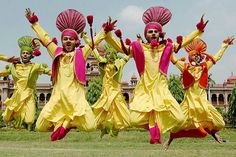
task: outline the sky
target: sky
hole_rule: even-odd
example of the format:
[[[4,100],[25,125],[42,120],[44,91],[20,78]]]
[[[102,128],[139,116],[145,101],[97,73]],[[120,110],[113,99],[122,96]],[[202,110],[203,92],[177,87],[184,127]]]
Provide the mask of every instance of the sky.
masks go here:
[[[166,36],[174,39],[179,35],[187,35],[196,29],[196,25],[203,13],[205,15],[205,19],[209,21],[204,33],[201,37],[208,45],[207,52],[213,55],[219,50],[222,42],[225,38],[232,35],[236,35],[236,1],[234,0],[179,0],[94,0],[44,0],[35,1],[29,0],[1,0],[0,13],[0,32],[1,36],[0,41],[0,53],[9,56],[19,56],[19,48],[17,43],[17,39],[25,35],[36,36],[32,30],[29,23],[24,16],[26,8],[31,8],[36,14],[42,27],[46,30],[51,37],[56,37],[60,42],[60,32],[56,27],[55,21],[58,14],[67,9],[75,9],[79,11],[85,16],[90,15],[94,15],[94,20],[93,29],[97,32],[101,29],[101,25],[107,20],[108,16],[118,20],[117,25],[117,29],[122,29],[123,39],[128,38],[132,40],[136,40],[136,34],[141,34],[142,37],[145,25],[142,21],[142,15],[145,10],[152,6],[163,6],[169,9],[172,13],[172,18],[169,23],[164,26],[163,31],[167,32]],[[231,75],[236,75],[236,46],[232,44],[226,51],[226,52],[220,61],[211,69],[209,73],[212,73],[212,77],[215,82],[221,84]],[[138,76],[134,61],[131,59],[126,65],[123,72],[123,81],[129,81],[131,76],[134,74]],[[33,59],[32,62],[45,63],[51,67],[51,59],[44,47],[41,48],[42,55]],[[170,64],[169,70],[168,74],[178,74],[180,73],[174,65]],[[48,76],[42,76],[38,79],[40,83],[48,83],[50,79]],[[180,57],[187,57],[187,53],[182,49],[177,56]],[[0,60],[0,70],[3,70],[6,63]],[[86,25],[85,31],[89,32],[89,27]]]

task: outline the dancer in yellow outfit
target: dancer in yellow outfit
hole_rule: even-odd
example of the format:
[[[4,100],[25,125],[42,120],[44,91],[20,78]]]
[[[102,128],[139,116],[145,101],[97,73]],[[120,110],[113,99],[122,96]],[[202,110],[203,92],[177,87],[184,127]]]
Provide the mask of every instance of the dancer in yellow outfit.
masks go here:
[[[105,58],[101,57],[96,48],[93,52],[94,57],[98,60],[101,74],[103,79],[103,86],[102,93],[100,97],[97,101],[92,107],[95,115],[95,120],[97,124],[97,128],[101,130],[101,139],[104,134],[108,134],[112,136],[117,136],[119,131],[120,130],[130,126],[130,113],[127,104],[121,91],[120,82],[122,75],[122,71],[124,66],[129,59],[130,56],[118,57],[116,51],[109,45],[105,45],[107,46],[106,51]],[[82,36],[86,43],[90,42],[84,32]]]
[[[45,106],[40,114],[36,124],[36,129],[40,131],[53,131],[51,138],[52,141],[59,140],[65,137],[71,128],[78,128],[79,130],[90,131],[95,130],[95,117],[85,97],[85,91],[84,86],[86,82],[85,75],[85,62],[91,50],[90,45],[92,48],[105,38],[106,31],[111,30],[111,23],[107,23],[94,39],[94,42],[87,44],[81,49],[74,49],[81,44],[78,38],[78,34],[82,32],[86,24],[84,16],[78,11],[71,9],[62,12],[58,15],[56,23],[58,29],[62,32],[61,39],[63,47],[59,47],[53,42],[51,40],[49,36],[38,23],[38,18],[28,8],[26,11],[26,17],[32,25],[33,30],[42,41],[47,48],[49,55],[53,58],[52,75],[54,86],[50,100]]]
[[[182,73],[183,81],[183,85],[185,89],[185,94],[183,102],[180,105],[183,112],[185,120],[183,124],[179,130],[174,130],[177,132],[172,132],[168,141],[164,145],[164,149],[167,150],[173,139],[177,138],[186,137],[190,137],[201,138],[205,137],[208,133],[214,137],[216,141],[221,142],[220,136],[215,133],[219,131],[225,126],[223,118],[219,112],[215,108],[207,99],[207,95],[206,90],[208,83],[208,71],[223,55],[225,51],[229,45],[233,44],[234,37],[230,37],[224,40],[220,50],[213,57],[206,53],[207,46],[206,43],[199,38],[197,38],[191,43],[185,47],[186,50],[189,54],[189,65],[183,61],[176,59],[174,55],[172,57],[172,61]],[[202,62],[205,58],[206,62]]]
[[[15,119],[15,127],[20,128],[23,123],[27,124],[30,131],[31,127],[35,120],[36,106],[37,102],[36,89],[36,82],[39,75],[44,74],[51,75],[51,71],[44,66],[40,64],[32,63],[31,60],[34,56],[35,52],[39,49],[39,42],[36,42],[36,47],[33,46],[32,41],[33,37],[29,36],[22,36],[18,41],[19,46],[21,49],[20,55],[21,59],[21,62],[11,64],[5,71],[0,72],[0,76],[12,75],[14,82],[14,90],[13,95],[4,102],[6,105],[6,109],[3,114],[3,119],[6,123]]]
[[[202,18],[200,22],[196,25],[198,29],[187,37],[182,38],[178,37],[178,44],[173,44],[170,39],[166,40],[164,38],[164,33],[162,30],[162,26],[169,22],[171,18],[171,12],[167,8],[156,6],[157,7],[152,7],[145,11],[143,15],[143,20],[146,25],[144,32],[145,38],[147,39],[147,43],[143,43],[139,40],[135,42],[132,42],[130,47],[128,47],[121,42],[121,44],[110,34],[107,35],[106,41],[120,52],[124,52],[131,53],[136,63],[136,66],[140,76],[140,79],[134,91],[134,97],[130,104],[131,116],[131,125],[138,127],[142,127],[150,130],[150,144],[161,143],[161,139],[160,134],[172,129],[176,126],[179,126],[183,121],[184,117],[179,105],[168,89],[167,72],[171,54],[174,50],[177,51],[182,47],[189,43],[203,32],[207,22],[205,23]]]

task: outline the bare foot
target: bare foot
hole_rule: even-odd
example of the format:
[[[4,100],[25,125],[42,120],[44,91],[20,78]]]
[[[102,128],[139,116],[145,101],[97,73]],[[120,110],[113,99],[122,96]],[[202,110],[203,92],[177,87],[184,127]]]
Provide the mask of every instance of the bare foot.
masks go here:
[[[223,141],[221,137],[215,133],[210,135],[212,135],[212,136],[217,142],[222,143]]]
[[[170,139],[164,143],[163,146],[164,151],[167,151],[173,139]]]

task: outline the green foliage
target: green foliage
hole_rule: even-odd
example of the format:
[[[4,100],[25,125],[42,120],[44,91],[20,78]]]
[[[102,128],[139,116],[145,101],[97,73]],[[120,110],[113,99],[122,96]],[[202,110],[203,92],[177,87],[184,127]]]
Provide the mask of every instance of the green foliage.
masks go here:
[[[181,103],[184,97],[184,90],[182,85],[181,78],[179,75],[171,74],[168,81],[168,87],[170,91],[173,96],[177,101],[179,103]]]
[[[210,73],[208,76],[208,84],[215,84],[215,82],[212,78],[212,74]]]
[[[236,85],[232,91],[232,93],[229,99],[229,106],[228,115],[229,121],[231,125],[236,126]]]
[[[93,78],[89,81],[86,94],[86,98],[87,100],[90,104],[91,105],[92,105],[97,101],[101,94],[102,90],[102,81],[100,77],[95,77]]]

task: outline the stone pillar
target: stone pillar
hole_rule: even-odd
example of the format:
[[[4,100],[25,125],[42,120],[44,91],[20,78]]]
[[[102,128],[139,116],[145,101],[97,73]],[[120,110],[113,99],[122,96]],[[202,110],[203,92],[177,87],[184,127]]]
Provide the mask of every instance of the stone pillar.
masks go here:
[[[219,105],[219,99],[218,101],[219,97],[219,93],[216,93],[217,105],[218,107]]]

